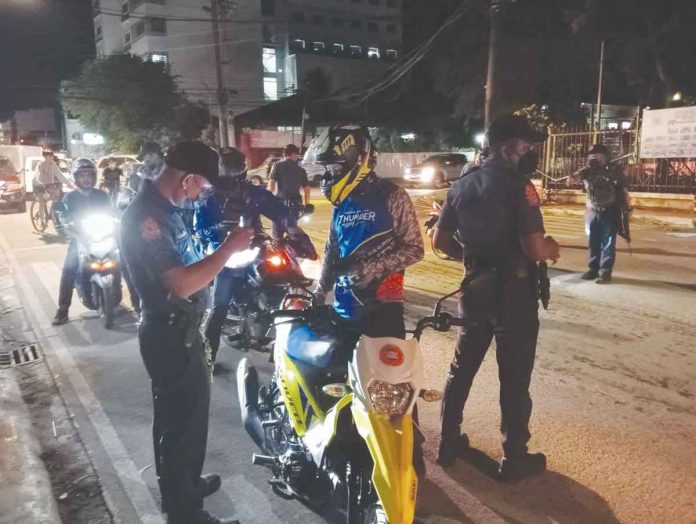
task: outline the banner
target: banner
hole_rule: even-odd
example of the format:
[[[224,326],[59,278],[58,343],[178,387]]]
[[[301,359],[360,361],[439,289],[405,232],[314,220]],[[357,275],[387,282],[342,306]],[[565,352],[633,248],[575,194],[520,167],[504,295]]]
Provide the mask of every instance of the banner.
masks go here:
[[[691,158],[696,157],[696,106],[655,110],[643,110],[643,116],[641,133],[640,154],[641,158]]]

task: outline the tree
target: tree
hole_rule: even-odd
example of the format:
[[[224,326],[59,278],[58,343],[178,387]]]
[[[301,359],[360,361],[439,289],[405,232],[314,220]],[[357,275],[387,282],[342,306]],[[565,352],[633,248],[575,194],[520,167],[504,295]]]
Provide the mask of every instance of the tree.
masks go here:
[[[124,151],[135,151],[142,142],[150,140],[165,144],[173,140],[198,138],[210,119],[205,108],[187,101],[178,90],[174,79],[169,73],[164,64],[147,61],[133,55],[114,55],[104,58],[98,58],[85,63],[76,79],[64,82],[62,92],[63,107],[72,114],[78,115],[81,122],[86,128],[102,134],[112,147]]]

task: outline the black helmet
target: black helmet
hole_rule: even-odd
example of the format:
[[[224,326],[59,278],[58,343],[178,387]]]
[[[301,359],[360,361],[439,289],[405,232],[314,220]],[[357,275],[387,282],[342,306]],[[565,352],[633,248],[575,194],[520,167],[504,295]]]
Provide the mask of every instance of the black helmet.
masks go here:
[[[82,189],[86,189],[89,187],[93,187],[96,185],[97,175],[97,166],[93,161],[87,158],[77,158],[72,162],[71,169],[71,174],[77,186]],[[80,184],[79,179],[85,175],[89,175],[91,181],[88,187]]]
[[[305,163],[317,163],[322,164],[327,168],[321,183],[322,192],[332,204],[337,205],[343,201],[372,171],[376,163],[376,151],[368,130],[364,125],[343,124],[329,128],[312,141],[304,159]]]

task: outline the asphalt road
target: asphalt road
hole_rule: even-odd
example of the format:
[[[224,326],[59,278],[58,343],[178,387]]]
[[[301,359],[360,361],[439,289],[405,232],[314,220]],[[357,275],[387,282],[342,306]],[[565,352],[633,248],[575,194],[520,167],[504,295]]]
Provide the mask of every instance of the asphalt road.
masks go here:
[[[533,391],[535,406],[532,443],[550,455],[550,473],[510,489],[499,485],[489,478],[498,451],[495,355],[486,358],[467,411],[467,429],[478,450],[467,461],[446,472],[429,462],[429,477],[419,491],[418,514],[419,522],[693,522],[696,456],[695,367],[689,347],[693,348],[696,238],[668,230],[647,220],[634,224],[633,255],[621,247],[614,285],[604,287],[580,281],[576,273],[584,268],[585,242],[581,218],[575,210],[551,209],[545,213],[547,228],[563,245],[562,259],[553,274],[555,293],[550,311],[542,314],[542,334]],[[162,522],[157,506],[159,496],[152,465],[150,385],[137,349],[135,317],[123,307],[112,331],[104,331],[101,322],[74,300],[69,325],[51,328],[65,244],[32,233],[28,215],[0,215],[0,248],[7,251],[37,336],[102,481],[108,500],[122,522]],[[216,514],[233,515],[244,523],[299,523],[340,522],[340,514],[318,515],[296,501],[286,501],[271,493],[266,469],[250,465],[254,446],[239,424],[234,371],[242,353],[223,347],[213,387],[206,471],[222,474],[224,488],[205,503]],[[428,249],[427,259],[408,272],[409,319],[424,315],[437,296],[456,288],[462,273],[457,263],[437,260]],[[426,377],[433,387],[441,387],[452,349],[453,335],[425,337]],[[438,405],[422,409],[429,460],[435,457]],[[326,237],[330,208],[322,201],[307,229],[319,246]],[[433,192],[412,192],[421,217],[426,214]],[[265,374],[271,371],[266,355],[251,352],[251,358]]]

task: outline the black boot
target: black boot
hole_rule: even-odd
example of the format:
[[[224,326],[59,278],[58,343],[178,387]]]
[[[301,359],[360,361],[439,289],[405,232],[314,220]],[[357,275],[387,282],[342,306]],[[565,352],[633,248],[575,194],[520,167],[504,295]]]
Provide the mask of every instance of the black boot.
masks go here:
[[[65,324],[69,321],[68,312],[68,308],[58,308],[58,309],[52,321],[52,326],[59,326]]]
[[[200,478],[199,485],[201,489],[202,496],[205,498],[211,495],[219,490],[221,486],[221,479],[219,475],[208,475]]]
[[[542,453],[526,453],[521,455],[513,457],[504,457],[500,463],[499,472],[499,480],[502,482],[507,482],[511,483],[518,482],[528,477],[542,473],[546,470],[546,456]]]
[[[444,467],[449,467],[455,464],[457,458],[461,458],[469,448],[470,444],[467,434],[461,434],[455,438],[442,438],[440,445],[437,459],[437,463]]]

